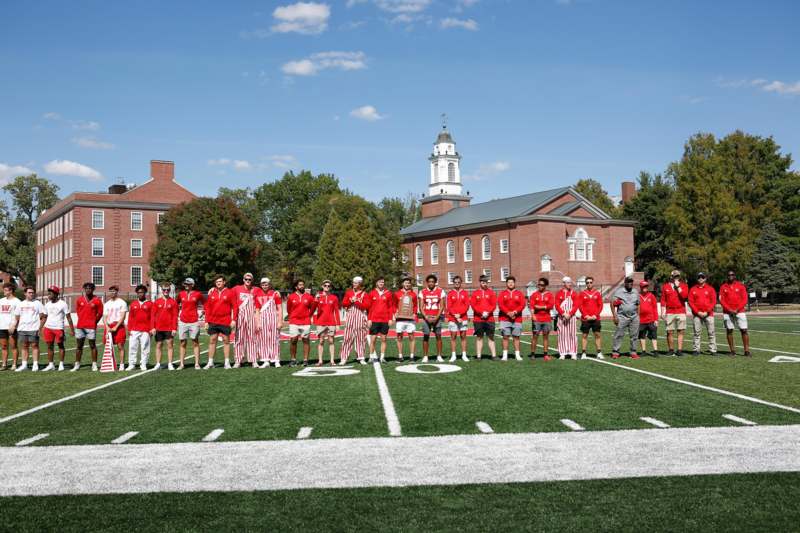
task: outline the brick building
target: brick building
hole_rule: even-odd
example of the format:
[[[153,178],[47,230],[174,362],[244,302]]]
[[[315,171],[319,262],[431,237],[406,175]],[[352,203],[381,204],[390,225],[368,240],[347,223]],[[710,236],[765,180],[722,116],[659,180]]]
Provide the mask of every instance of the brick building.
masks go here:
[[[93,281],[101,295],[111,285],[119,285],[121,295],[127,295],[139,283],[154,283],[148,278],[149,252],[157,240],[156,227],[162,215],[173,206],[197,197],[174,180],[174,162],[153,160],[150,164],[150,179],[138,186],[112,185],[107,193],[74,192],[41,214],[36,223],[36,264],[37,292],[42,295],[47,287],[54,284],[62,287],[64,296],[68,299],[80,293],[83,282]]]
[[[606,292],[623,281],[626,275],[642,276],[634,271],[633,221],[613,219],[570,187],[563,187],[480,203],[472,204],[469,196],[463,194],[459,165],[461,157],[450,134],[444,127],[434,144],[428,193],[421,201],[422,219],[401,231],[406,255],[419,285],[430,272],[436,274],[443,288],[451,287],[453,275],[460,274],[467,288],[477,288],[480,274],[489,275],[493,287],[500,287],[508,275],[513,274],[517,279],[517,286],[533,287],[538,276],[549,277],[552,286],[559,286],[563,275],[569,275],[581,286],[586,275],[594,276],[595,284]],[[635,194],[635,188],[627,183],[622,186],[623,202]]]

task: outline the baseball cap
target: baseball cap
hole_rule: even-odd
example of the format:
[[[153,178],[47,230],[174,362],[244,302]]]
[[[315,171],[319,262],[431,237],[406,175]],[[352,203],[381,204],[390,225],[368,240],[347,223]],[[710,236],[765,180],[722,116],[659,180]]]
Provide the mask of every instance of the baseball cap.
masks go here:
[[[677,270],[672,270],[670,276],[673,277],[679,276],[681,275],[680,271],[676,269]]]
[[[644,280],[639,283],[640,288],[641,287],[645,287],[649,286],[649,282],[645,280]]]
[[[60,289],[59,287],[55,285],[50,285],[52,286],[48,287],[48,291],[54,292],[54,293],[58,294],[60,293]]]
[[[363,278],[360,276],[356,276],[353,278],[353,282],[356,283],[361,283],[363,282]]]
[[[626,278],[625,276],[624,282],[632,282],[634,281],[633,277],[627,276]]]
[[[704,272],[700,272],[697,274],[697,278],[707,278],[707,276]]]
[[[262,277],[260,281],[261,284],[265,283],[269,283],[271,282],[270,278],[266,277]]]
[[[562,279],[562,283],[572,283],[572,278],[568,276],[564,276]]]
[[[183,283],[185,284],[194,285],[195,283],[194,279],[190,277],[187,277],[184,281]]]

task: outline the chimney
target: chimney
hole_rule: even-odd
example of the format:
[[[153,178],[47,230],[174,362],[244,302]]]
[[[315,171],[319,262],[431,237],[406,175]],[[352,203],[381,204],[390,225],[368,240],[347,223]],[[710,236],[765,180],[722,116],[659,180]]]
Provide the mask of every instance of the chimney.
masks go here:
[[[156,181],[170,181],[174,180],[174,162],[172,161],[151,160],[150,164],[151,168],[150,173],[151,178]]]
[[[621,185],[621,203],[624,204],[631,200],[635,196],[637,192],[635,183],[630,181],[624,181]]]

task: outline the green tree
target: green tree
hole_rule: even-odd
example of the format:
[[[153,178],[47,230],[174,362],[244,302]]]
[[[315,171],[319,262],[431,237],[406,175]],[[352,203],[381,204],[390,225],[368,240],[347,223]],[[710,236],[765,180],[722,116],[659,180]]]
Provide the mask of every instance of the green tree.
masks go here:
[[[385,274],[376,258],[380,258],[382,254],[379,233],[363,208],[359,207],[348,213],[346,218],[339,215],[339,208],[329,217],[319,249],[319,259],[316,270],[315,279],[329,278],[337,288],[344,288],[350,285],[351,279],[357,275],[362,276],[367,284],[371,284],[377,276]]]
[[[580,179],[573,187],[577,192],[583,196],[590,202],[605,212],[613,218],[619,215],[619,209],[599,182],[593,179]]]
[[[771,301],[778,294],[795,294],[800,290],[796,263],[790,248],[783,240],[773,223],[766,223],[755,242],[755,251],[749,265],[746,280],[749,288],[759,295],[766,290]]]
[[[237,279],[245,272],[254,270],[254,260],[258,250],[253,224],[234,203],[226,199],[199,198],[190,202],[177,205],[168,211],[157,228],[158,240],[151,253],[150,266],[150,278],[159,281],[169,281],[177,283],[186,277],[194,277],[200,289],[211,287],[215,275],[220,274],[229,279]]]
[[[58,200],[58,186],[45,178],[33,174],[28,176],[18,176],[3,187],[3,191],[9,195],[11,202],[10,209],[6,202],[0,202],[0,269],[20,278],[23,284],[34,286],[36,281],[35,274],[36,241],[34,225],[42,212],[52,207]]]
[[[350,282],[349,273],[346,268],[339,260],[339,254],[337,248],[340,234],[344,232],[345,226],[344,222],[335,209],[329,213],[327,222],[324,227],[317,251],[317,261],[315,267],[313,278],[316,283],[320,283],[323,279],[330,279],[336,289],[342,289],[348,287]]]

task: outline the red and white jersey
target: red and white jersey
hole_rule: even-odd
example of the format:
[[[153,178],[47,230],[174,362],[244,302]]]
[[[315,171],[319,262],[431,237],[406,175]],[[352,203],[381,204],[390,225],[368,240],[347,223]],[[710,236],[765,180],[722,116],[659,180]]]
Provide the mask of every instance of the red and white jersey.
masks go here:
[[[77,299],[76,303],[77,323],[76,327],[83,329],[95,329],[103,315],[103,303],[97,296],[93,296],[91,300],[87,299],[84,294]]]
[[[316,304],[314,316],[314,324],[321,326],[340,326],[339,300],[337,296],[320,292],[316,297]]]
[[[152,317],[153,322],[152,329],[159,331],[176,331],[178,319],[177,302],[171,298],[159,298],[154,302]]]
[[[440,313],[444,305],[445,293],[443,289],[439,287],[436,287],[432,290],[425,288],[420,291],[420,299],[424,316],[434,316]]]
[[[447,294],[447,320],[451,322],[456,322],[457,320],[455,316],[456,314],[460,315],[460,320],[463,321],[469,320],[467,315],[470,305],[470,297],[469,292],[465,289],[458,290],[450,290]]]
[[[128,320],[128,327],[129,331],[148,332],[153,328],[153,319],[152,315],[153,309],[153,303],[149,300],[139,301],[141,300],[133,300],[130,305]],[[108,310],[112,301],[107,301],[105,308]],[[117,320],[113,320],[107,319],[107,323],[114,324]],[[123,301],[119,299],[117,301]]]
[[[381,291],[374,289],[368,294],[371,301],[368,315],[368,319],[374,322],[383,323],[388,323],[391,319],[394,312],[394,299],[391,291],[387,289]]]
[[[179,317],[180,322],[187,324],[198,322],[199,319],[198,306],[202,305],[204,299],[202,292],[195,290],[189,291],[183,290],[178,293],[176,300],[180,308]]]
[[[293,292],[287,296],[287,311],[289,324],[302,325],[311,325],[311,316],[313,312],[315,304],[315,299],[310,293],[301,293]]]
[[[125,301],[120,298],[106,301],[103,308],[103,314],[106,324],[110,325],[115,324],[121,321],[128,310],[128,307]]]

